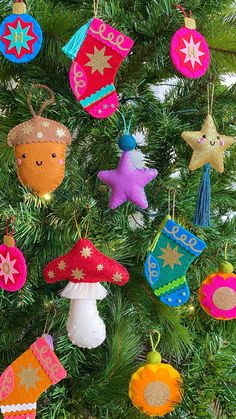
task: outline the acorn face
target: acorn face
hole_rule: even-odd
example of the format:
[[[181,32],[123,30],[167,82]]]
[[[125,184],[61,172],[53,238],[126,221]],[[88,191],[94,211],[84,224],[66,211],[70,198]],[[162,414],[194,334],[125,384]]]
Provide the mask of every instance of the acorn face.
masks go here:
[[[15,145],[14,147],[18,176],[22,184],[32,189],[38,196],[43,196],[55,190],[61,183],[64,177],[65,169],[66,148],[66,144],[45,141],[45,142],[39,142]]]

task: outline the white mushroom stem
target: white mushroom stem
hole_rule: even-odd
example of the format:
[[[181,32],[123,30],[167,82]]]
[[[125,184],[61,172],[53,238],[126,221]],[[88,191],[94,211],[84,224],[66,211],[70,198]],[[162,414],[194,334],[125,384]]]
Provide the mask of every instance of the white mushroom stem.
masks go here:
[[[66,298],[71,299],[71,302],[69,316],[67,324],[67,330],[69,338],[73,344],[83,348],[91,349],[100,346],[106,338],[106,330],[105,325],[99,314],[97,307],[96,300],[103,300],[107,295],[106,289],[99,283],[80,283],[78,284],[70,282],[62,292],[61,295]]]

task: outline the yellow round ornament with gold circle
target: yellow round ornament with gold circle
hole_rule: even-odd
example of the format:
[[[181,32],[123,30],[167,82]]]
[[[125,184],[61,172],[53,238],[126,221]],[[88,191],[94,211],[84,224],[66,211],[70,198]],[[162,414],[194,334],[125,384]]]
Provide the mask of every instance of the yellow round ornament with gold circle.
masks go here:
[[[161,363],[156,365],[152,364],[148,364],[140,368],[132,375],[129,387],[129,396],[134,405],[145,414],[149,416],[163,416],[171,412],[182,400],[181,385],[182,380],[179,372],[170,365]]]
[[[182,388],[181,390],[182,379],[178,371],[169,364],[165,364],[161,363],[161,354],[155,350],[160,340],[160,333],[158,332],[158,340],[155,346],[151,335],[152,352],[149,353],[147,357],[147,363],[141,367],[132,375],[129,386],[129,396],[135,407],[145,414],[151,417],[156,416],[162,417],[174,410],[176,406],[182,401]]]

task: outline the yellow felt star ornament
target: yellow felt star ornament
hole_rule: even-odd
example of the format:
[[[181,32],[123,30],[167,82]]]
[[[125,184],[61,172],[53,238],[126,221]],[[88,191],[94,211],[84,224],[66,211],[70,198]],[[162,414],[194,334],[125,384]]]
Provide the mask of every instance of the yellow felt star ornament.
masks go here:
[[[183,132],[181,135],[184,140],[193,150],[192,157],[189,166],[190,170],[194,171],[199,168],[208,163],[216,170],[220,173],[223,173],[224,169],[224,164],[223,159],[225,150],[226,150],[235,142],[234,137],[221,134],[219,134],[216,128],[212,115],[208,114],[206,118],[200,131],[195,131]]]

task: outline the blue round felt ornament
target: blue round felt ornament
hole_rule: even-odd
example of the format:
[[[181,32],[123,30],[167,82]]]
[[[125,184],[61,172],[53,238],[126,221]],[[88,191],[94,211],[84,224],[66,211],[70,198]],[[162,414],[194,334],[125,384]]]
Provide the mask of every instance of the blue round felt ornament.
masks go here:
[[[4,19],[0,26],[0,51],[8,60],[18,64],[22,63],[26,63],[34,59],[41,49],[43,36],[41,28],[37,21],[33,17],[26,13],[26,6],[22,0],[17,0],[13,5],[13,13]]]

